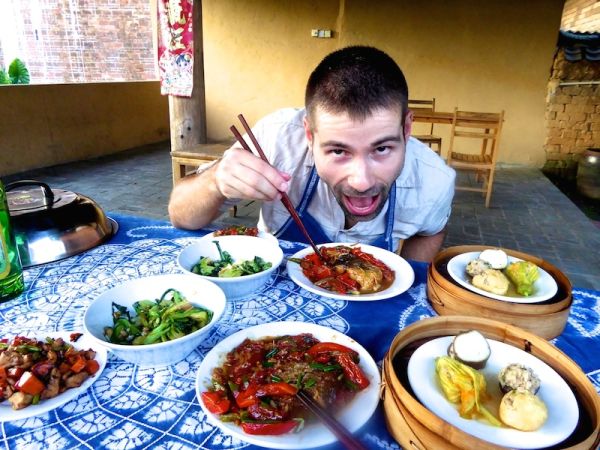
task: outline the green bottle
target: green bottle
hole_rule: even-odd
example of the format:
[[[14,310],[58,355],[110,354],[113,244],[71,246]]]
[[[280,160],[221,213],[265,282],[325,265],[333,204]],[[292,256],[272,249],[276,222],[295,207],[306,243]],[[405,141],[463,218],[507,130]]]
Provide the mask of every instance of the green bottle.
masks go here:
[[[0,302],[7,300],[20,294],[24,288],[23,276],[21,263],[14,236],[10,223],[10,216],[4,186],[0,180]]]

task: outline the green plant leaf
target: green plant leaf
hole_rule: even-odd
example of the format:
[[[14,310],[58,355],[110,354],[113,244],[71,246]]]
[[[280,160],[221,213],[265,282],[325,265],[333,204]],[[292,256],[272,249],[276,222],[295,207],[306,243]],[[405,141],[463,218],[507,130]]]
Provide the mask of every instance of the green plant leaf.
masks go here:
[[[0,68],[0,85],[5,84],[11,84],[11,80],[6,71],[2,68],[1,70]]]
[[[29,84],[30,80],[29,72],[24,63],[19,58],[15,58],[11,63],[9,67],[8,71],[12,84]]]

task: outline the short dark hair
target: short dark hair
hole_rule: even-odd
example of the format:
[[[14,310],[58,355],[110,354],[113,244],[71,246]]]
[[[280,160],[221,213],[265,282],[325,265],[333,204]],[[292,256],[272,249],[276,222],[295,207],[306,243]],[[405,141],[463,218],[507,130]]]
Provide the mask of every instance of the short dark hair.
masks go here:
[[[381,108],[399,107],[403,123],[404,115],[408,108],[408,87],[403,72],[393,59],[384,52],[375,48],[366,46],[351,46],[332,52],[323,59],[310,75],[305,92],[305,104],[308,116],[311,122],[311,126],[315,126],[314,115],[317,106],[331,113],[339,113],[346,112],[352,119],[364,119],[376,109]]]

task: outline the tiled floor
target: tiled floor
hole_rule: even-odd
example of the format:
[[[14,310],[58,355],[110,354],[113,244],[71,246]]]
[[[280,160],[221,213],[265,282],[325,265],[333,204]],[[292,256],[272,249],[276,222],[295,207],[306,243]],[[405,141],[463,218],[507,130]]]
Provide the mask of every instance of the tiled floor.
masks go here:
[[[600,230],[558,189],[537,169],[509,167],[498,169],[490,208],[486,209],[480,194],[461,191],[456,194],[444,246],[471,244],[493,245],[519,250],[542,257],[558,267],[568,276],[576,287],[600,290]],[[75,191],[93,198],[105,211],[168,220],[166,207],[171,186],[171,168],[168,142],[138,148],[107,157],[57,166],[4,177],[4,183],[18,179],[35,179],[46,182],[52,187]],[[225,215],[218,219],[223,223],[255,223],[258,209],[252,205],[240,209],[237,219]]]

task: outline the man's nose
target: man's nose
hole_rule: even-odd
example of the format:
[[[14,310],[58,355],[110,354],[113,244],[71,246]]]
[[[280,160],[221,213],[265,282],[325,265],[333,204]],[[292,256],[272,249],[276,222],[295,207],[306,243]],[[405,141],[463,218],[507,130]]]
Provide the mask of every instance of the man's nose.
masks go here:
[[[371,167],[369,166],[368,162],[361,158],[357,158],[352,163],[347,181],[349,186],[356,191],[363,192],[368,190],[374,185],[374,178]]]

